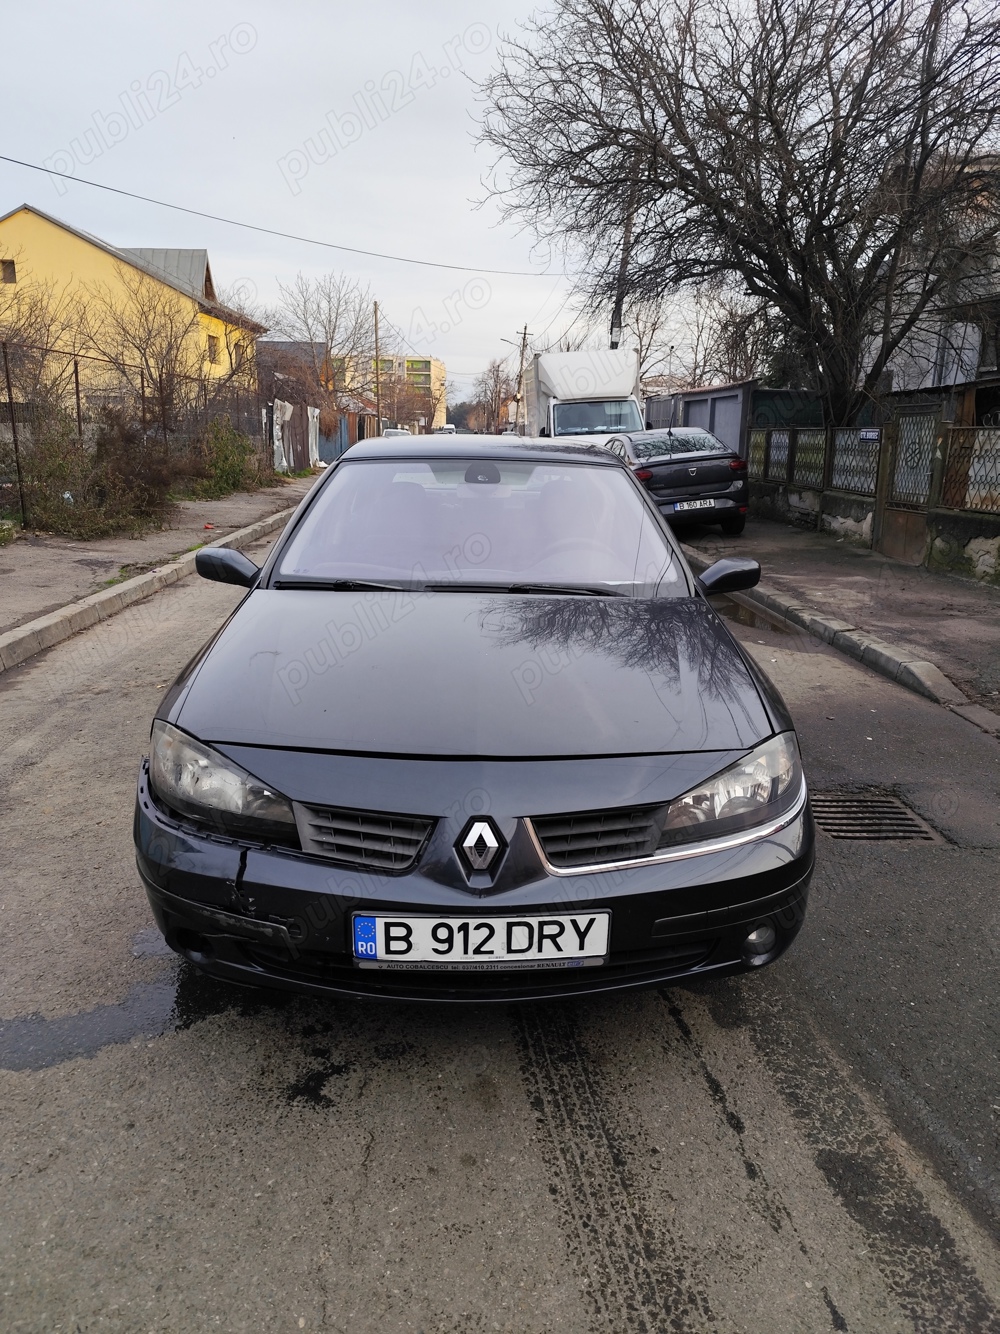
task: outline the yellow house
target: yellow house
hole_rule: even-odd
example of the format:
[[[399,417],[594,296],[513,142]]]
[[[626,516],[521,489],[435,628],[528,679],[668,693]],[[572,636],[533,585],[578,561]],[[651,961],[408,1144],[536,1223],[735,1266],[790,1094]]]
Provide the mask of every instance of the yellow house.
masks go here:
[[[188,374],[216,380],[252,366],[255,340],[266,328],[221,304],[217,299],[206,250],[117,247],[53,217],[26,203],[0,217],[0,284],[30,285],[51,294],[51,299],[72,317],[63,321],[62,346],[76,353],[127,359],[130,343],[141,350],[144,327],[157,325],[162,339],[174,338],[183,348],[174,361]]]

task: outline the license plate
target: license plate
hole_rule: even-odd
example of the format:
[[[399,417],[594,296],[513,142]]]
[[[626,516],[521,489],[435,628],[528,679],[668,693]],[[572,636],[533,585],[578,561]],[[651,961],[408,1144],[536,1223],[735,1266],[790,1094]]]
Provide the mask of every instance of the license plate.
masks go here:
[[[685,502],[679,502],[674,504],[674,511],[684,511],[708,508],[714,508],[715,503],[713,499],[704,499]]]
[[[432,968],[489,971],[544,967],[600,966],[607,956],[611,913],[607,912],[497,917],[457,917],[366,915],[353,916],[353,953],[355,963],[364,969]]]

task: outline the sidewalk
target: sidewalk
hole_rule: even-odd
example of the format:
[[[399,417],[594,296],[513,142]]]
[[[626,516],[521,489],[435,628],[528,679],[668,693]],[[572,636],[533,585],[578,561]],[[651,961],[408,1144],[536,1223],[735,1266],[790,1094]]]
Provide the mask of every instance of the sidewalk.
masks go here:
[[[750,520],[741,536],[727,539],[715,529],[695,528],[677,530],[680,541],[710,561],[724,555],[744,555],[761,561],[763,584],[791,600],[798,600],[825,616],[840,619],[889,642],[917,649],[976,703],[1000,714],[1000,588],[901,564],[841,539],[766,520]]]
[[[0,550],[0,634],[101,590],[112,580],[137,575],[162,564],[200,544],[210,542],[298,504],[315,479],[310,477],[296,479],[254,492],[236,493],[219,500],[181,502],[174,508],[169,527],[134,538],[122,537],[85,541],[28,533]]]

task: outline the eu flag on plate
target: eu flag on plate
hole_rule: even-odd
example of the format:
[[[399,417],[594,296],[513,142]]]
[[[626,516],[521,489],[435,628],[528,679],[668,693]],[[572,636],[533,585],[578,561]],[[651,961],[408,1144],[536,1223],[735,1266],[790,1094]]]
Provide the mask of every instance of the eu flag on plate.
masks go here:
[[[354,956],[360,958],[372,959],[377,958],[376,918],[367,916],[355,916],[353,920],[354,930]]]

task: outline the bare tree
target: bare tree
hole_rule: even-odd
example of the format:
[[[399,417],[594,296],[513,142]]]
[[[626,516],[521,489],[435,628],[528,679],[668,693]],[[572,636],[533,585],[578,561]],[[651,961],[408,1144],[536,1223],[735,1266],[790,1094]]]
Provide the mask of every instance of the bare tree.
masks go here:
[[[55,286],[27,278],[10,285],[0,283],[0,338],[8,344],[8,356],[13,388],[20,401],[40,404],[58,400],[73,377],[73,357],[80,347],[80,309],[77,299],[64,289],[60,291]]]
[[[757,378],[770,378],[777,327],[773,312],[768,303],[738,290],[731,285],[716,281],[705,285],[696,293],[687,325],[689,336],[686,349],[682,350],[680,364],[687,367],[689,384],[730,383]]]
[[[446,387],[442,384],[436,387],[431,384],[416,384],[404,379],[397,381],[395,407],[395,418],[400,424],[424,426],[428,433],[431,429],[439,406],[446,396]],[[383,403],[385,403],[385,392],[383,388]]]
[[[653,300],[678,286],[722,279],[768,307],[812,358],[812,376],[833,422],[849,422],[875,393],[895,350],[946,305],[980,294],[992,277],[1000,228],[1000,10],[975,0],[680,0],[671,7],[654,0],[556,0],[555,9],[529,21],[524,37],[507,42],[499,67],[485,86],[483,138],[499,152],[494,186],[510,213],[582,258],[595,307],[607,309],[616,294],[625,250],[629,297]]]
[[[300,272],[291,284],[279,284],[281,299],[267,320],[273,331],[300,345],[295,355],[302,364],[302,373],[310,379],[314,393],[323,400],[322,405],[333,407],[348,392],[371,396],[374,382],[373,363],[375,350],[374,305],[369,289],[343,274],[332,272],[317,278],[310,278]],[[391,332],[383,330],[380,348],[382,357],[392,350]]]
[[[444,392],[443,388],[435,392],[431,387],[412,383],[403,374],[384,377],[381,382],[381,403],[384,417],[387,421],[403,426],[420,426],[421,420],[429,431],[437,408]]]
[[[514,398],[516,391],[515,381],[501,359],[493,359],[475,382],[474,393],[479,412],[477,429],[481,429],[488,434],[496,434],[506,429],[508,424],[508,405]]]
[[[267,330],[268,313],[258,300],[254,285],[244,280],[218,292],[219,303],[225,310],[228,318],[223,319],[226,367],[225,376],[216,378],[224,389],[234,383],[242,390],[252,390],[257,384],[256,351],[256,339]]]
[[[192,402],[196,402],[205,367],[201,345],[199,313],[196,304],[125,263],[118,264],[118,284],[114,288],[104,284],[88,287],[88,299],[83,309],[82,327],[87,343],[103,358],[113,375],[116,398],[125,386],[140,404],[142,416],[160,427],[165,437],[177,429],[181,415]]]
[[[636,348],[638,353],[640,378],[644,379],[665,372],[669,359],[669,347],[673,344],[666,339],[670,323],[669,314],[663,299],[633,301],[625,313],[623,346]]]

